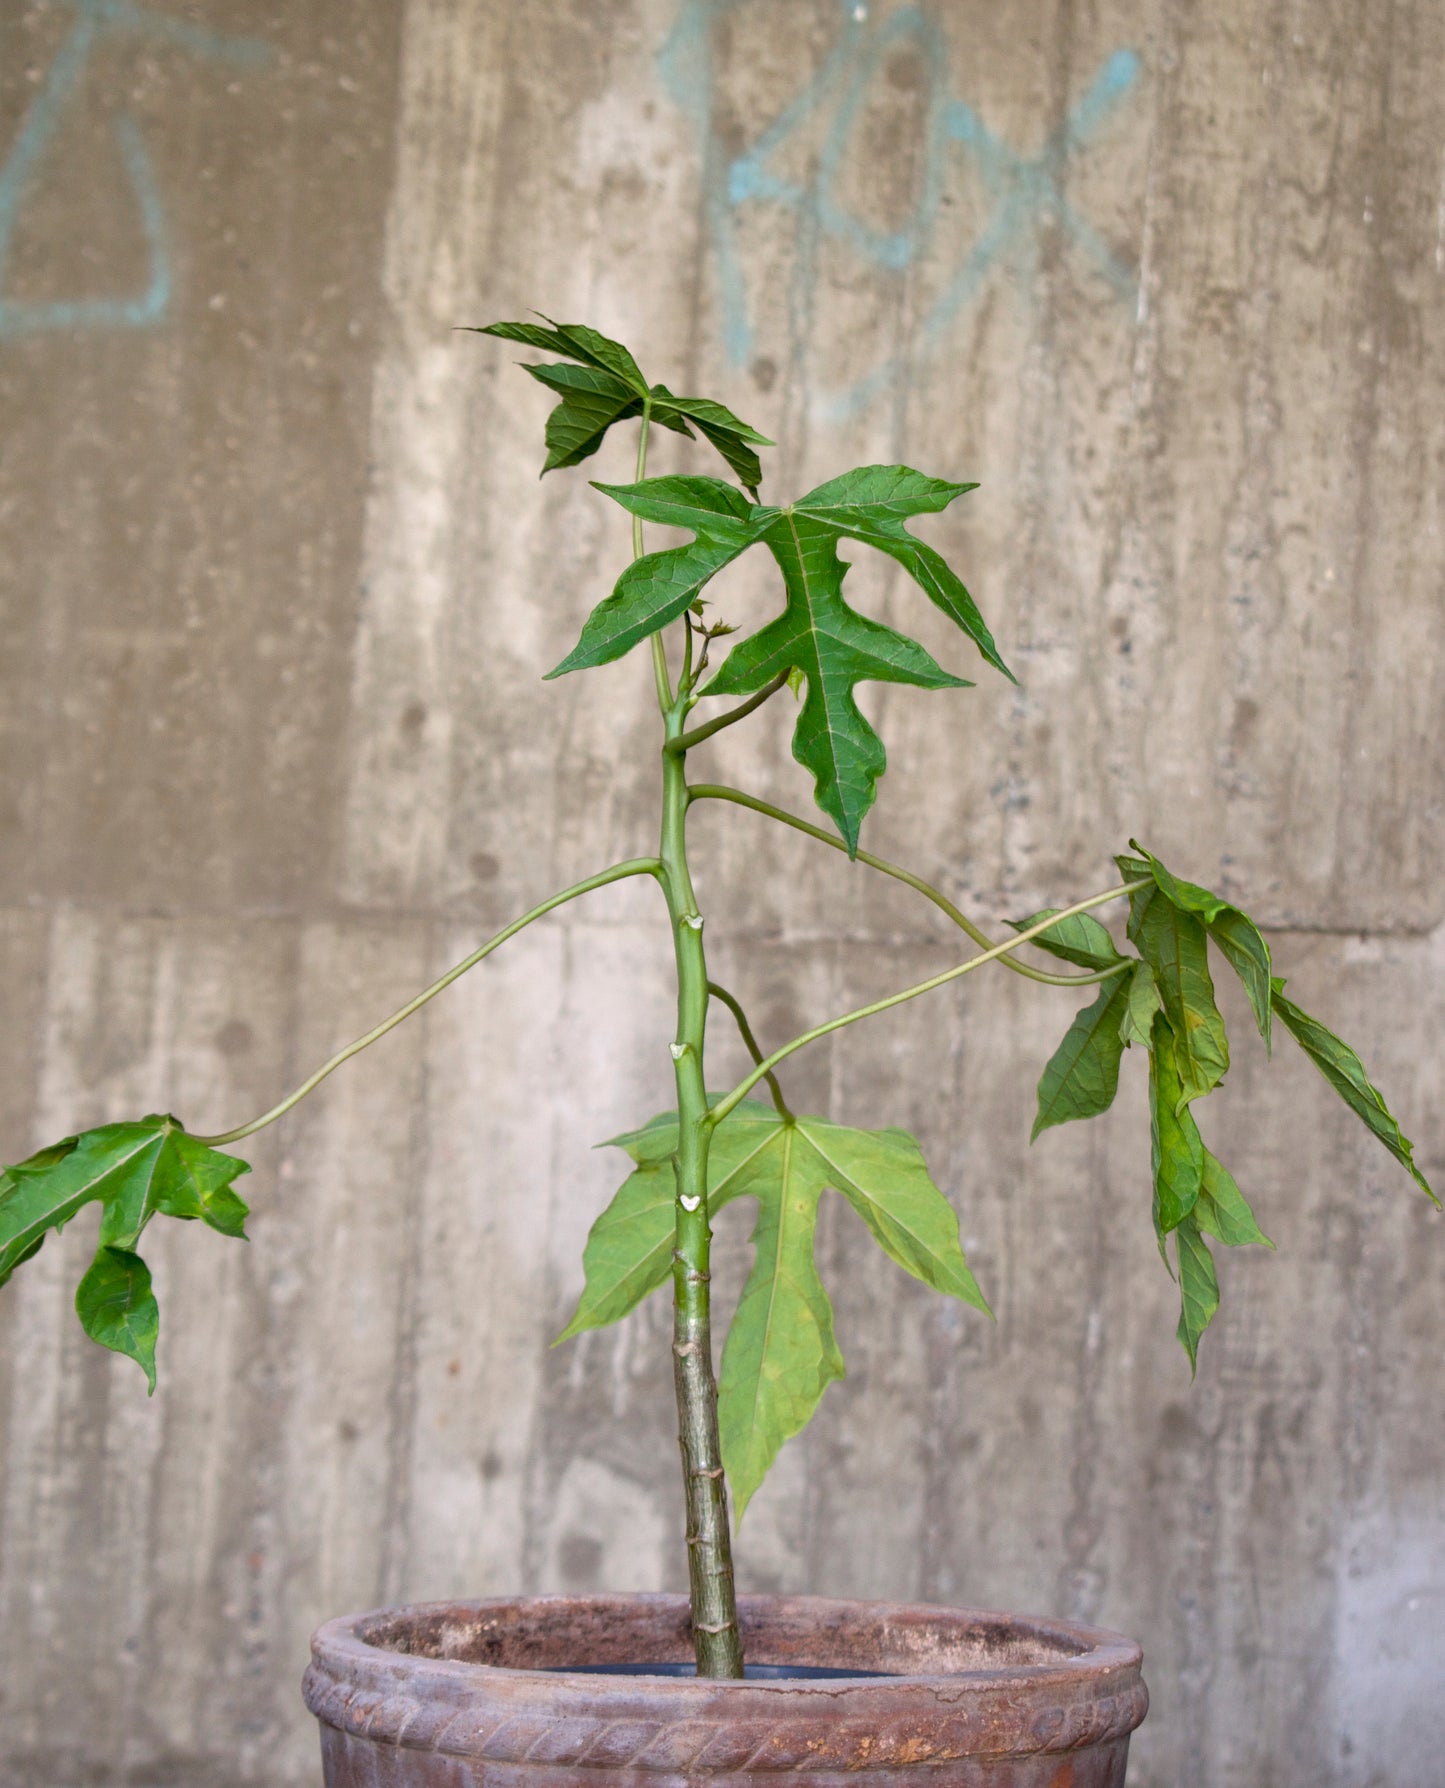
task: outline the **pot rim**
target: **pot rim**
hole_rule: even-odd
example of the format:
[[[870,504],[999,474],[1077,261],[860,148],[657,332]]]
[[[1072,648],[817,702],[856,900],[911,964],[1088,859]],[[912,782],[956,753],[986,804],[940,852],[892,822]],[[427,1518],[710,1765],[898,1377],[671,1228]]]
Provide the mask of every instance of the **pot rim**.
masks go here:
[[[848,1772],[931,1765],[953,1759],[1124,1746],[1148,1709],[1139,1645],[1114,1633],[1072,1622],[931,1605],[770,1596],[738,1598],[745,1643],[766,1661],[826,1663],[860,1651],[859,1668],[951,1657],[971,1668],[821,1679],[730,1680],[609,1674],[540,1666],[591,1645],[598,1661],[660,1661],[688,1649],[688,1599],[680,1594],[519,1597],[415,1604],[330,1620],[315,1633],[303,1696],[323,1727],[323,1743],[439,1751],[489,1766],[543,1765],[626,1771],[631,1784],[714,1777],[773,1783],[781,1772],[806,1771],[821,1783]],[[435,1650],[452,1645],[505,1657],[508,1647],[539,1662],[529,1667],[390,1649],[368,1635],[384,1625],[395,1634],[410,1621]],[[994,1668],[972,1663],[991,1638],[1005,1655]],[[1041,1648],[1066,1654],[1041,1663],[1020,1660]]]
[[[826,1623],[845,1615],[896,1627],[919,1626],[945,1619],[951,1624],[1007,1629],[1071,1648],[1068,1655],[1045,1663],[1005,1663],[951,1671],[884,1670],[820,1679],[791,1678],[747,1680],[627,1674],[628,1682],[667,1684],[667,1694],[795,1695],[810,1687],[832,1694],[851,1686],[887,1693],[893,1685],[1015,1683],[1044,1687],[1076,1683],[1082,1668],[1096,1676],[1140,1669],[1143,1656],[1141,1645],[1115,1631],[1071,1620],[940,1603],[907,1603],[812,1596],[751,1595],[738,1597],[739,1618],[746,1628],[748,1615],[785,1612]],[[609,1611],[621,1606],[663,1614],[687,1606],[688,1597],[668,1592],[598,1592],[576,1596],[559,1593],[406,1603],[333,1618],[317,1628],[312,1638],[312,1658],[328,1669],[347,1660],[362,1667],[393,1659],[428,1676],[466,1681],[479,1671],[490,1681],[535,1682],[539,1677],[567,1687],[618,1680],[617,1676],[588,1669],[497,1664],[411,1652],[379,1644],[366,1636],[366,1629],[383,1622],[444,1617],[465,1610],[475,1615],[524,1607],[540,1618],[590,1604]]]

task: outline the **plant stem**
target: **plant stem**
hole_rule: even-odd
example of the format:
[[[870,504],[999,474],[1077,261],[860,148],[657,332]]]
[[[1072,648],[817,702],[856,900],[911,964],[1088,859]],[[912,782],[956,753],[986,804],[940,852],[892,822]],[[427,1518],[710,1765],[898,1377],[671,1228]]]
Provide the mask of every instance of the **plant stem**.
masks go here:
[[[335,1054],[292,1093],[260,1117],[229,1132],[195,1139],[210,1147],[221,1147],[252,1135],[286,1114],[338,1067],[389,1032],[530,923],[582,894],[631,876],[649,874],[662,878],[662,863],[656,858],[637,858],[620,863],[555,894],[508,925],[408,1003],[358,1039]]]
[[[674,1375],[687,1516],[687,1543],[694,1645],[699,1676],[737,1679],[744,1673],[735,1601],[726,1487],[722,1464],[710,1332],[710,1229],[707,1193],[707,1161],[710,1133],[703,1063],[708,987],[702,928],[687,862],[685,832],[688,801],[684,753],[663,751],[663,811],[660,856],[662,885],[672,924],[678,984],[678,1019],[673,1054],[679,1122],[673,1264],[674,1310]],[[688,707],[685,689],[667,712],[666,729],[669,743],[680,734]]]
[[[664,644],[660,633],[654,633],[651,639],[651,653],[656,695],[661,713],[666,716],[672,708],[673,700]],[[650,421],[651,398],[644,399],[641,417],[635,481],[640,482],[645,478]],[[632,541],[634,562],[644,556],[644,539],[642,518],[634,514],[632,521]]]
[[[730,711],[670,741],[665,748],[674,753],[683,753],[720,731],[744,719],[781,689],[789,679],[786,669],[750,698]]]
[[[1067,907],[1023,931],[1017,937],[992,947],[967,961],[897,993],[854,1010],[808,1030],[773,1052],[711,1109],[708,1122],[711,1127],[722,1121],[769,1070],[795,1051],[829,1033],[929,992],[1017,949],[1059,921],[1154,884],[1151,879],[1140,879],[1117,886]]]
[[[724,785],[696,784],[689,789],[691,800],[715,799],[727,801],[758,812],[807,835],[846,855],[846,844],[826,830],[765,801]],[[916,889],[977,943],[990,949],[994,941],[965,915],[942,892],[913,873],[860,849],[856,854],[857,860]],[[1076,975],[1062,975],[1040,970],[1007,956],[999,956],[1001,965],[1024,977],[1048,985],[1081,987],[1111,979],[1133,965],[1132,961],[1102,970]]]
[[[708,994],[728,1007],[733,1016],[744,1044],[755,1064],[761,1066],[764,1058],[741,1005],[735,997],[718,983],[708,981]],[[787,1104],[776,1076],[770,1069],[764,1075],[779,1116],[789,1123],[795,1121],[795,1115]]]

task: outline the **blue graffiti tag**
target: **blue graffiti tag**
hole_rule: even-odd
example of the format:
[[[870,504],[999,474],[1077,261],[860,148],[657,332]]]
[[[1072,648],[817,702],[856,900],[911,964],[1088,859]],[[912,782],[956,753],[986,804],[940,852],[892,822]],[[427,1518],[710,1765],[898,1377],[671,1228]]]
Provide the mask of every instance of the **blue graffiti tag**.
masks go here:
[[[147,253],[148,278],[142,289],[129,296],[21,301],[3,297],[10,250],[26,197],[33,193],[37,171],[75,101],[95,49],[106,37],[137,37],[177,47],[199,57],[241,67],[255,67],[269,59],[270,47],[258,40],[224,35],[160,15],[129,0],[67,0],[77,14],[0,170],[0,337],[72,329],[143,328],[159,321],[168,309],[173,288],[169,236],[165,210],[151,158],[137,124],[128,111],[118,111],[113,122],[114,143],[136,204]]]
[[[663,80],[672,97],[696,120],[702,141],[704,206],[718,272],[725,348],[734,364],[746,360],[754,341],[747,282],[736,240],[736,214],[745,205],[761,202],[785,206],[799,217],[799,242],[806,247],[820,234],[845,242],[866,263],[901,274],[926,254],[940,206],[949,151],[965,154],[980,174],[992,207],[986,222],[922,320],[919,333],[924,352],[936,345],[950,321],[978,295],[989,273],[1010,250],[1048,218],[1093,263],[1116,294],[1130,298],[1136,290],[1133,274],[1065,196],[1062,178],[1070,158],[1093,139],[1138,78],[1141,62],[1134,50],[1121,49],[1107,59],[1088,90],[1035,156],[1021,155],[986,127],[974,109],[948,92],[948,44],[939,26],[917,6],[905,6],[870,28],[867,5],[841,0],[841,27],[816,71],[751,144],[728,155],[718,136],[714,24],[743,0],[683,0],[673,30],[658,56]],[[850,210],[839,195],[849,150],[873,83],[893,50],[911,45],[923,74],[923,177],[909,213],[895,230],[877,230]],[[773,168],[778,151],[816,114],[824,114],[826,130],[808,182],[785,178]],[[895,356],[841,395],[841,408],[861,410],[899,375],[903,362]]]

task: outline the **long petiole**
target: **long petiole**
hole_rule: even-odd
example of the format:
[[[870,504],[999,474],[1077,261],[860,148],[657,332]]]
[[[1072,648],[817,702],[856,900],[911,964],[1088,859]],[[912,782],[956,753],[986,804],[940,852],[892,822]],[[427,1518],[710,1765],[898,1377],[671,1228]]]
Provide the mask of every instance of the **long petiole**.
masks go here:
[[[560,906],[581,895],[630,876],[643,874],[660,875],[661,865],[657,858],[637,858],[620,863],[557,893],[515,920],[403,1007],[355,1041],[338,1052],[286,1098],[257,1119],[225,1133],[196,1139],[211,1147],[220,1147],[250,1136],[282,1117],[341,1065],[397,1026],[526,926]]]
[[[765,1059],[753,1033],[742,1007],[735,997],[718,983],[709,980],[707,987],[708,994],[726,1006],[732,1014],[743,1042],[755,1064],[761,1067]],[[780,1117],[787,1122],[795,1122],[795,1115],[785,1100],[779,1081],[771,1069],[764,1069],[764,1077]]]
[[[883,999],[871,1003],[812,1028],[772,1053],[711,1109],[708,1121],[714,1125],[721,1122],[765,1075],[790,1054],[825,1035],[938,988],[994,960],[1000,959],[1050,928],[1055,923],[1151,885],[1152,881],[1140,878],[1097,894],[1062,910],[1020,933],[1017,937],[997,945],[959,965]]]
[[[788,671],[783,671],[749,699],[728,712],[668,742],[663,749],[673,753],[684,753],[720,731],[744,719],[780,690],[788,681]]]
[[[720,799],[757,811],[846,854],[846,844],[826,830],[758,798],[724,785],[696,784],[689,789],[692,800]],[[991,949],[994,940],[962,913],[941,891],[913,873],[860,849],[856,854],[860,862],[910,886],[923,895],[978,944]],[[1007,956],[999,958],[1003,966],[1026,978],[1048,985],[1080,987],[1099,983],[1123,972],[1131,963],[1077,975],[1061,975],[1038,969]]]

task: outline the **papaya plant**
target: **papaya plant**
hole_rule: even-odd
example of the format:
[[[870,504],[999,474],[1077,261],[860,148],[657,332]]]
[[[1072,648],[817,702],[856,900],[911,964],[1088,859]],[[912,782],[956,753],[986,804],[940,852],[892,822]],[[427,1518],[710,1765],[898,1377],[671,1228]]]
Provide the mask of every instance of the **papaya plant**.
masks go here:
[[[100,1126],[70,1137],[0,1172],[0,1284],[88,1203],[100,1205],[98,1248],[76,1291],[77,1314],[92,1339],[137,1361],[154,1390],[159,1307],[138,1245],[152,1216],[201,1221],[229,1236],[243,1236],[247,1208],[234,1186],[248,1166],[224,1150],[282,1117],[338,1066],[413,1013],[527,925],[587,892],[632,876],[653,878],[663,897],[676,965],[675,1107],[614,1140],[634,1167],[586,1239],[583,1294],[559,1340],[620,1319],[652,1293],[670,1285],[693,1625],[698,1671],[726,1678],[743,1670],[732,1582],[729,1492],[741,1515],[785,1441],[803,1428],[844,1366],[813,1251],[821,1193],[839,1192],[889,1259],[935,1291],[989,1311],[963,1254],[958,1219],[911,1135],[794,1113],[777,1069],[808,1043],[995,964],[1040,983],[1090,990],[1040,1077],[1034,1133],[1109,1109],[1127,1050],[1147,1058],[1154,1234],[1181,1296],[1178,1335],[1192,1368],[1220,1298],[1211,1244],[1270,1246],[1242,1192],[1200,1135],[1195,1109],[1225,1078],[1231,1051],[1211,978],[1211,952],[1239,977],[1266,1050],[1277,1018],[1342,1098],[1433,1200],[1407,1140],[1352,1048],[1287,998],[1263,933],[1238,906],[1177,874],[1136,842],[1115,859],[1119,881],[1082,899],[1012,922],[1013,936],[996,943],[931,883],[860,848],[860,831],[886,765],[884,745],[854,699],[859,683],[880,680],[934,691],[968,686],[913,639],[859,612],[845,596],[840,543],[857,543],[891,557],[997,673],[1011,676],[967,588],[942,556],[907,527],[975,489],[894,464],[857,467],[784,504],[762,504],[759,450],[772,444],[722,404],[648,383],[628,349],[585,326],[543,321],[494,323],[479,331],[551,356],[524,369],[559,398],[546,423],[546,472],[582,464],[618,424],[638,425],[636,480],[595,487],[630,516],[634,556],[549,677],[604,666],[645,645],[660,716],[660,830],[655,850],[605,868],[537,904],[251,1123],[203,1138],[167,1114]],[[687,812],[700,801],[725,802],[805,834],[918,891],[978,945],[975,955],[918,983],[819,1023],[765,1054],[735,996],[709,978],[701,913],[688,867]],[[688,781],[689,753],[788,688],[797,700],[793,750],[833,831],[730,786]],[[756,1201],[752,1264],[714,1378],[710,1286],[712,1219],[741,1197]],[[779,612],[711,660],[736,628],[710,617],[710,581],[753,548],[769,554],[778,572]],[[646,475],[649,433],[655,426],[707,441],[732,476]],[[714,1005],[731,1015],[755,1066],[729,1091],[708,1090],[704,1041]],[[1122,943],[1092,912],[1120,900],[1128,905]],[[647,523],[686,534],[682,544],[644,550]],[[1031,945],[1068,971],[1029,966],[1017,954]]]

